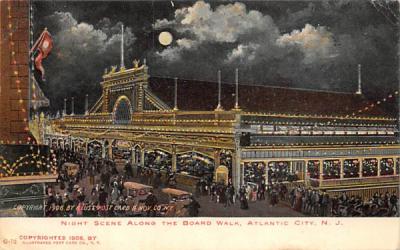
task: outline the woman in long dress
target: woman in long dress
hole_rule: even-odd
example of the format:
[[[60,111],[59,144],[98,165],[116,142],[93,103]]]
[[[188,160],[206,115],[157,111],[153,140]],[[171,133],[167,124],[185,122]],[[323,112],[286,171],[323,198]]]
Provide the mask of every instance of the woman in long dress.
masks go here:
[[[243,209],[248,209],[248,204],[246,195],[246,191],[245,191],[244,187],[242,187],[239,192],[240,196],[239,199],[240,197],[240,208]]]
[[[296,211],[301,212],[302,204],[302,193],[300,189],[298,188],[295,193],[295,206],[294,206]]]

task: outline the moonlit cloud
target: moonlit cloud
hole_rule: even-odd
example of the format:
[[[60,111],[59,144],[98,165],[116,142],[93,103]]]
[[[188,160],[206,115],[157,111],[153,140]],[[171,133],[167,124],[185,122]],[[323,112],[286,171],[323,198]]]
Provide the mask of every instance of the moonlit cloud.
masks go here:
[[[192,44],[199,45],[205,43],[228,43],[233,44],[247,37],[262,36],[264,40],[274,40],[279,34],[278,30],[270,16],[261,14],[261,12],[253,10],[247,10],[246,5],[242,3],[237,2],[233,4],[220,5],[213,9],[211,8],[210,4],[203,1],[198,1],[191,6],[175,10],[175,20],[170,20],[162,19],[157,21],[154,26],[156,29],[169,28],[174,29],[183,36],[188,35],[189,37],[184,38],[185,43],[190,40]],[[174,48],[167,48],[167,53],[157,53],[161,56],[168,54],[170,56],[172,52],[179,53],[184,49],[197,48],[196,46],[187,46],[178,43]],[[180,58],[177,54],[174,58]]]
[[[257,50],[260,46],[259,44],[250,43],[246,45],[240,44],[229,53],[227,57],[227,63],[232,62],[236,60],[247,61],[247,62],[252,61],[255,59]]]
[[[285,34],[278,38],[277,43],[281,47],[295,46],[301,49],[305,55],[304,62],[306,63],[310,63],[316,60],[325,59],[335,57],[337,52],[335,46],[334,47],[333,35],[331,32],[327,31],[325,27],[321,26],[315,27],[307,23],[302,30],[294,30],[289,34]]]

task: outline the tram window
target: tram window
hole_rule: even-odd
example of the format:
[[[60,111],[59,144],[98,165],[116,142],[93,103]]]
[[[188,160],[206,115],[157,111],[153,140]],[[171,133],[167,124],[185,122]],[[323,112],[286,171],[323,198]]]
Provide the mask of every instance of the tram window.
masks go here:
[[[392,158],[382,158],[380,164],[380,174],[383,175],[393,175],[394,173],[394,162]]]
[[[323,162],[323,179],[336,179],[340,178],[340,161],[338,160],[326,160],[324,161]]]
[[[359,176],[359,172],[360,162],[359,163],[358,159],[350,159],[348,160],[344,160],[343,163],[343,169],[344,173],[343,177],[346,178],[354,178]]]
[[[378,163],[377,159],[373,158],[368,158],[370,159],[364,159],[363,162],[363,175],[364,177],[373,176],[377,176],[378,167]]]
[[[261,162],[247,162],[245,163],[244,164],[244,182],[247,183],[249,182],[254,183],[261,183],[265,178],[266,168],[265,163]]]

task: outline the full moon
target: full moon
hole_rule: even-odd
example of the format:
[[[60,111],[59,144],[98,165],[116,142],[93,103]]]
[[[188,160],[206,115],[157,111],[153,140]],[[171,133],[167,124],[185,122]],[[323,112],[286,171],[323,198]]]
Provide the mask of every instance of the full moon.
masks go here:
[[[164,31],[159,34],[159,40],[160,44],[165,45],[163,46],[167,46],[171,44],[173,38],[171,33],[167,31]]]

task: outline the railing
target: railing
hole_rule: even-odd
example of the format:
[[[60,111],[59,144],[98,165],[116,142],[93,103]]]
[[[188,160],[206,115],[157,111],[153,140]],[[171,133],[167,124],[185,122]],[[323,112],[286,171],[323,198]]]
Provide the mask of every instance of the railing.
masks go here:
[[[235,121],[235,114],[227,112],[226,114],[218,114],[212,111],[180,111],[176,112],[172,111],[161,111],[158,113],[146,112],[134,113],[131,121],[127,122],[126,125],[153,126],[165,126],[188,127],[226,127],[230,128],[234,126]],[[102,113],[100,114],[80,115],[66,116],[62,119],[58,119],[54,121],[55,124],[60,125],[74,126],[80,124],[103,124],[101,125],[113,124],[112,115],[111,113]]]
[[[315,187],[332,187],[348,185],[357,185],[374,184],[383,183],[394,182],[398,182],[400,179],[399,175],[389,175],[387,176],[377,176],[371,177],[355,178],[333,179],[327,180],[311,179],[309,180],[310,186]]]

